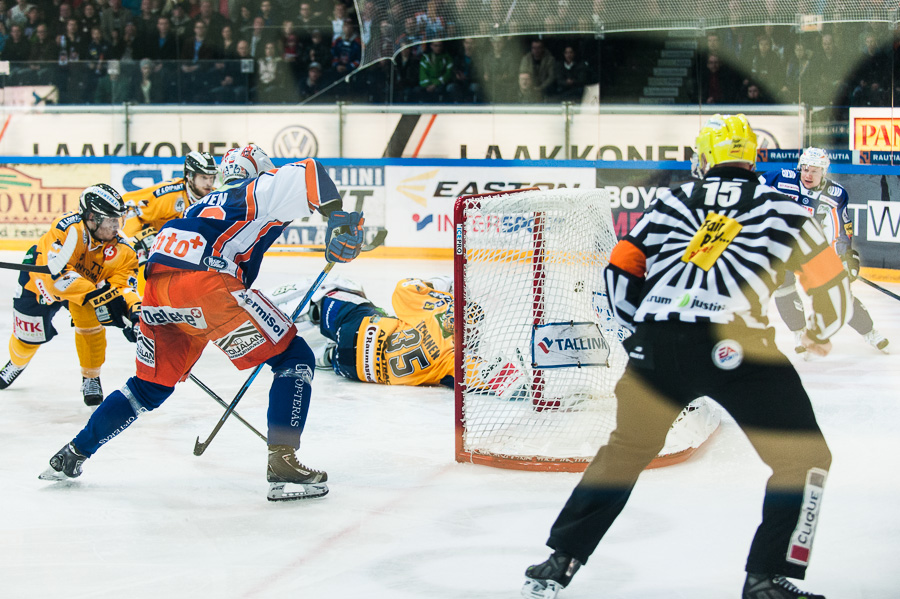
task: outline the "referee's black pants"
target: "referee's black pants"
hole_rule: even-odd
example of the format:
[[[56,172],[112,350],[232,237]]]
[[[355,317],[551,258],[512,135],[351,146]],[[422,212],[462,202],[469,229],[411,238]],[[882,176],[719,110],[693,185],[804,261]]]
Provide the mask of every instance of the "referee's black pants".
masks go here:
[[[731,325],[726,326],[679,323],[648,323],[639,325],[634,335],[624,342],[630,357],[624,374],[617,386],[617,425],[607,445],[600,448],[551,529],[548,545],[586,562],[627,501],[640,473],[662,449],[668,430],[680,411],[695,398],[708,395],[727,410],[746,434],[756,451],[773,472],[767,483],[763,507],[763,518],[753,540],[746,565],[747,572],[776,574],[803,579],[825,475],[832,457],[817,423],[810,401],[794,368],[774,344],[774,330],[758,331]],[[742,352],[740,364],[728,370],[717,364],[712,352],[724,338],[739,342]],[[734,352],[719,352],[719,356],[731,357],[721,364],[734,366]]]

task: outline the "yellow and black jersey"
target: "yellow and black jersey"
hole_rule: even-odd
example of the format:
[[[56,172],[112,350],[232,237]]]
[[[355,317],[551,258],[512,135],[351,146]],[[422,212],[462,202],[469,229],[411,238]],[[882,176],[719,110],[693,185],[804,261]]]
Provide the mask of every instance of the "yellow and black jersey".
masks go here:
[[[181,218],[184,212],[190,204],[190,200],[184,178],[175,178],[150,187],[126,193],[122,197],[127,205],[134,205],[133,212],[127,219],[122,231],[129,237],[133,237],[145,227],[150,225],[156,232],[167,222],[176,218]]]
[[[98,242],[91,237],[78,212],[69,212],[60,216],[53,221],[48,232],[41,237],[35,247],[35,265],[47,265],[50,257],[72,248],[72,253],[66,257],[66,265],[58,275],[31,273],[23,287],[36,295],[40,303],[49,304],[62,301],[83,304],[86,295],[96,290],[104,281],[120,291],[130,307],[139,302],[140,298],[136,291],[138,263],[134,249],[121,236],[109,242]],[[64,250],[64,246],[71,234],[78,242]]]
[[[426,385],[439,384],[447,377],[452,377],[454,372],[453,299],[451,294],[435,290],[420,279],[410,278],[398,282],[392,297],[392,304],[396,317],[374,316],[366,317],[358,329],[356,347],[356,364],[359,381],[397,385]]]

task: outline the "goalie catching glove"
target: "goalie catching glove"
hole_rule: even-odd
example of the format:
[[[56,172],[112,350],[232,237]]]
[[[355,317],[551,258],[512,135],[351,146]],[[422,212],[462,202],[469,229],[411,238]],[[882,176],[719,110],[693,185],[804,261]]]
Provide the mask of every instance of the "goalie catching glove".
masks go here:
[[[363,213],[336,211],[329,216],[325,241],[326,249],[326,261],[331,262],[339,262],[344,263],[352,261],[360,254],[364,239],[363,225],[364,221]]]
[[[123,330],[124,336],[132,343],[136,342],[141,304],[137,302],[131,309],[118,288],[114,288],[105,282],[104,285],[87,295],[82,305],[93,307],[99,323],[103,326],[114,326]]]
[[[149,225],[147,225],[135,234],[132,240],[133,246],[136,252],[139,266],[143,266],[148,261],[151,249],[155,243],[158,231],[157,229]]]
[[[854,249],[850,248],[841,256],[842,263],[849,276],[851,283],[859,278],[860,263],[860,257],[858,252]]]

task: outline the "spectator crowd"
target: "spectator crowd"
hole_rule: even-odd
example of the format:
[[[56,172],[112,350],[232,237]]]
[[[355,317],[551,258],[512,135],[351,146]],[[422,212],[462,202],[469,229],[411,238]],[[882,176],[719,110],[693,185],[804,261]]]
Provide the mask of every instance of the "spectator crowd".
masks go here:
[[[54,86],[60,103],[281,103],[345,101],[363,103],[505,103],[580,102],[588,85],[599,84],[600,102],[636,102],[653,66],[645,39],[634,34],[463,37],[453,15],[463,13],[467,0],[431,0],[420,2],[398,28],[387,15],[375,15],[372,2],[363,5],[374,14],[356,15],[352,2],[343,0],[0,0],[0,60],[10,62],[10,71],[0,85]],[[680,90],[679,101],[709,104],[805,103],[815,105],[890,106],[900,55],[900,39],[875,22],[833,25],[822,31],[801,33],[790,27],[739,27],[709,31],[699,41],[694,63]],[[364,43],[384,57],[403,47],[397,56],[360,70]],[[440,37],[457,37],[451,41],[427,41]]]

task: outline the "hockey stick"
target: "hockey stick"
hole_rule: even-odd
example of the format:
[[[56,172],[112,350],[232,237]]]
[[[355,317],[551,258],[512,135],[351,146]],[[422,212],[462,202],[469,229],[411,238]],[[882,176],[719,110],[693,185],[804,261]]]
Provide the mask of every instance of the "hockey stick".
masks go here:
[[[859,280],[883,293],[895,299],[900,300],[900,295],[894,293],[865,278],[860,276],[858,279]]]
[[[223,407],[227,408],[228,404],[223,400],[211,389],[191,373],[188,377],[211,397]],[[234,410],[231,410],[235,417],[260,438],[265,442],[267,442],[267,437],[261,433],[242,417]]]
[[[315,247],[284,247],[274,248],[270,247],[266,253],[321,253],[326,250],[325,246],[317,246]],[[362,246],[361,249],[362,252],[369,252],[383,245],[387,233],[387,229],[379,229],[371,242]]]
[[[46,265],[42,265],[26,264],[6,262],[0,262],[0,268],[14,270],[46,274],[51,274],[50,268]]]
[[[216,425],[206,441],[202,442],[197,438],[194,449],[194,455],[201,456],[216,435],[257,376],[261,370],[264,364],[259,364],[253,371],[240,389],[235,397],[227,407],[225,412]],[[297,318],[312,296],[322,283],[334,265],[335,263],[329,262],[309,289],[290,317],[292,321]]]

